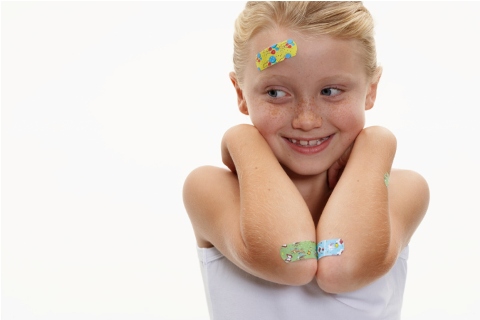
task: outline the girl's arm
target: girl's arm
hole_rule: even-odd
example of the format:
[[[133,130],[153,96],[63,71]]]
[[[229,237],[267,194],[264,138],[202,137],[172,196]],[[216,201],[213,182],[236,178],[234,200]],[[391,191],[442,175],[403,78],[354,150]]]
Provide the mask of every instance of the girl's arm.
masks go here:
[[[387,188],[383,175],[390,172],[396,149],[396,139],[389,130],[379,127],[371,127],[364,130],[358,135],[343,172],[321,216],[317,229],[317,241],[339,238],[343,238],[345,249],[341,256],[329,256],[319,259],[316,277],[318,285],[327,292],[337,293],[355,290],[373,281],[386,273],[394,264],[400,252],[408,243],[413,233],[421,221],[427,209],[429,198],[428,185],[420,175],[410,171],[392,171]]]
[[[315,258],[289,263],[285,263],[280,256],[280,245],[309,240],[315,241],[315,227],[309,210],[304,200],[275,157],[267,143],[255,127],[248,125],[239,125],[230,129],[225,133],[222,143],[223,157],[225,164],[237,173],[214,167],[202,167],[192,172],[185,181],[184,190],[184,203],[193,225],[199,246],[214,246],[231,261],[244,270],[263,279],[283,284],[298,285],[310,282],[315,276],[317,265]]]

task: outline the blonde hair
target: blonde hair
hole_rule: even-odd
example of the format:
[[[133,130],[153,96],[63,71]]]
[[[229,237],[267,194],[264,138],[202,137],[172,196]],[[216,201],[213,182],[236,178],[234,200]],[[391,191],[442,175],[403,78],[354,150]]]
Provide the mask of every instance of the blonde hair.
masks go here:
[[[355,39],[359,41],[365,63],[367,75],[372,78],[380,71],[377,66],[373,19],[368,10],[363,6],[362,2],[312,1],[301,2],[297,1],[288,2],[278,1],[252,1],[247,3],[244,9],[235,22],[234,43],[234,54],[233,58],[234,68],[238,82],[242,83],[244,69],[248,60],[249,48],[249,40],[259,32],[265,30],[272,30],[278,27],[290,29],[310,35],[328,35],[344,39]]]

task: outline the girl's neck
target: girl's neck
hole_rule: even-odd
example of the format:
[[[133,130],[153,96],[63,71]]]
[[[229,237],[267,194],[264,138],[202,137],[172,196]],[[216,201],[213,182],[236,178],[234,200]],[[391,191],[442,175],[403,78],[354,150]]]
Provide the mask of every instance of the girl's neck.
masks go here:
[[[328,173],[324,172],[318,175],[312,176],[301,176],[291,172],[287,172],[287,173],[297,188],[304,199],[311,213],[314,222],[316,227],[322,212],[325,206],[332,191],[328,186],[327,179],[327,174]]]

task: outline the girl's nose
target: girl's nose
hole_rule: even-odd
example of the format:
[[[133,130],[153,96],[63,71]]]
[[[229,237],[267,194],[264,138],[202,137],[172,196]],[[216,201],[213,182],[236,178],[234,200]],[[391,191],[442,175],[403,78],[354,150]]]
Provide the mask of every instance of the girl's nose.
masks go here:
[[[301,102],[296,106],[295,110],[295,114],[292,123],[293,128],[298,129],[305,131],[311,130],[315,128],[319,128],[322,124],[323,119],[322,118],[318,107],[314,103],[312,100],[307,102]]]

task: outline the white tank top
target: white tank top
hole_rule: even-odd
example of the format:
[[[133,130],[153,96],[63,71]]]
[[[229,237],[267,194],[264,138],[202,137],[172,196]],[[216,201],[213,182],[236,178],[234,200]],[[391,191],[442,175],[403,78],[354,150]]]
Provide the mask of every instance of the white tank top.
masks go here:
[[[200,262],[210,316],[211,320],[267,320],[271,319],[280,320],[298,319],[302,320],[319,319],[333,320],[338,319],[368,320],[372,319],[393,320],[399,320],[401,316],[401,310],[407,270],[408,246],[404,249],[393,267],[387,274],[365,287],[353,292],[338,294],[330,294],[323,291],[319,288],[315,281],[303,286],[288,286],[269,282],[249,274],[236,266],[223,256],[217,249],[213,248],[197,248]]]

